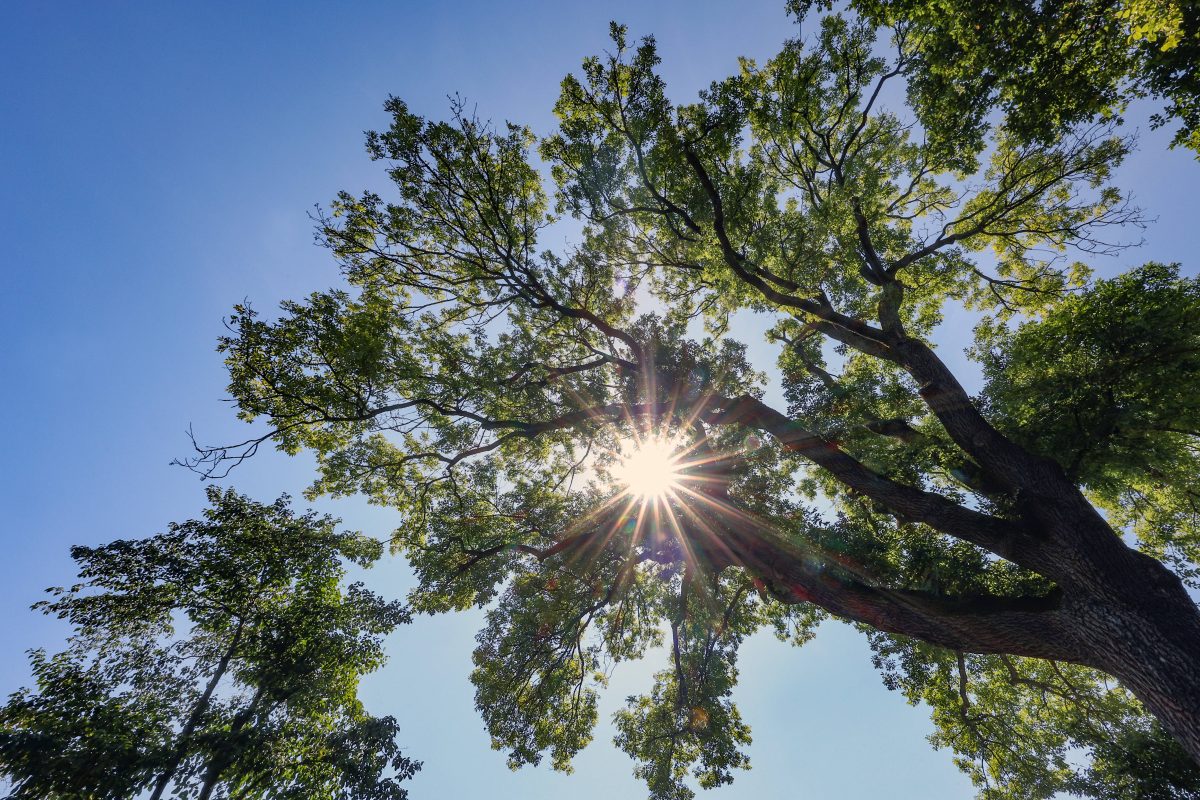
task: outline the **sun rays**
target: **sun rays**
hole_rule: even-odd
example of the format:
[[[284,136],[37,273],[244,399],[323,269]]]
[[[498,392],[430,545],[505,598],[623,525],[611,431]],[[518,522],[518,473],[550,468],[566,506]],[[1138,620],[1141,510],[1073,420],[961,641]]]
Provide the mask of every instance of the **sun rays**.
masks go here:
[[[608,474],[619,490],[606,506],[619,508],[617,529],[624,530],[630,545],[657,553],[656,561],[671,551],[686,565],[695,569],[700,561],[729,561],[729,554],[720,531],[722,525],[742,516],[723,494],[729,483],[728,467],[740,454],[713,451],[706,437],[695,439],[675,430],[639,428],[631,418],[633,432],[617,444]],[[695,420],[683,430],[695,430]]]
[[[591,398],[575,397],[580,406],[591,405],[591,420],[613,433],[590,453],[592,487],[599,491],[596,504],[572,520],[555,545],[540,555],[559,554],[570,567],[598,559],[604,551],[621,558],[627,576],[636,564],[656,563],[663,575],[719,573],[725,566],[740,563],[740,554],[731,549],[728,535],[730,527],[762,527],[763,521],[744,511],[728,492],[747,465],[746,459],[765,446],[756,436],[714,438],[709,416],[714,415],[715,398],[687,391],[685,386],[662,387],[652,374],[642,374],[636,396],[643,401],[599,406]],[[615,591],[627,578],[621,578],[611,588]]]
[[[613,470],[614,477],[630,495],[645,500],[663,499],[678,489],[682,478],[679,447],[668,438],[652,437],[641,440],[631,440],[622,448],[621,459]]]

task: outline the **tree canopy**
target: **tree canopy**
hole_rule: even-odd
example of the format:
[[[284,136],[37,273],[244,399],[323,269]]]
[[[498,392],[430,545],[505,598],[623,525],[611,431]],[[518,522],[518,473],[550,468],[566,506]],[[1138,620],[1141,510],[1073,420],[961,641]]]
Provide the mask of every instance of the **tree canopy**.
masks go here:
[[[194,468],[218,476],[265,444],[318,458],[313,493],[360,494],[403,515],[392,542],[418,574],[411,607],[427,614],[486,606],[472,680],[492,741],[514,767],[548,758],[561,770],[591,738],[608,669],[663,644],[670,657],[649,687],[616,716],[617,738],[655,798],[683,798],[734,779],[751,732],[734,703],[739,643],[763,626],[800,645],[829,614],[867,629],[885,682],[933,708],[937,744],[952,747],[984,797],[1187,797],[1200,789],[1200,616],[1181,579],[1196,580],[1200,285],[1171,265],[1150,264],[1110,280],[1094,280],[1083,258],[1119,249],[1139,213],[1109,179],[1131,145],[1112,116],[1133,73],[1156,81],[1146,46],[1164,54],[1194,45],[1113,22],[1083,51],[1053,51],[1078,66],[1114,36],[1124,49],[1079,79],[1115,91],[1093,98],[1038,64],[1026,75],[1022,50],[1001,50],[985,70],[946,54],[952,45],[984,58],[984,39],[963,40],[974,12],[938,15],[939,3],[863,3],[863,17],[824,16],[815,34],[714,83],[690,104],[669,100],[652,37],[634,42],[614,23],[612,49],[562,81],[557,130],[541,138],[520,124],[489,125],[455,102],[448,121],[426,121],[393,97],[390,127],[366,139],[392,184],[386,191],[339,195],[318,226],[346,283],[284,305],[278,318],[239,305],[220,344],[241,418],[267,427],[239,445],[200,449]],[[970,392],[939,357],[932,338],[951,304],[977,313],[972,353],[983,366],[984,386]],[[645,446],[672,448],[670,490],[651,496],[617,477]],[[768,317],[783,409],[767,403],[768,376],[736,335],[751,314]],[[1037,29],[1021,46],[1045,48],[1047,31]],[[1169,95],[1186,126],[1185,94]]]
[[[956,147],[982,146],[990,112],[998,105],[1002,108],[1005,126],[1023,138],[1052,141],[1064,127],[1094,119],[1119,117],[1132,99],[1150,97],[1167,105],[1152,117],[1152,125],[1175,127],[1172,146],[1184,146],[1200,155],[1200,14],[1197,4],[1178,0],[1077,0],[990,0],[968,4],[928,0],[862,0],[850,4],[870,19],[901,27],[915,62],[908,93],[914,110],[934,135],[954,140]],[[798,0],[792,4],[798,13],[829,3]]]
[[[408,794],[400,785],[420,766],[397,750],[395,719],[368,715],[356,697],[360,677],[383,664],[382,637],[410,617],[401,604],[382,600],[358,584],[342,587],[346,562],[367,566],[381,555],[382,545],[359,534],[336,532],[333,518],[292,514],[285,498],[267,506],[230,491],[212,489],[206,518],[172,525],[168,532],[140,540],[121,540],[98,548],[74,547],[71,553],[80,566],[79,584],[52,590],[53,598],[34,606],[68,621],[75,631],[66,650],[51,657],[39,649],[30,653],[38,690],[19,690],[0,711],[0,774],[11,780],[14,800],[121,800],[143,794],[148,797],[403,800]]]

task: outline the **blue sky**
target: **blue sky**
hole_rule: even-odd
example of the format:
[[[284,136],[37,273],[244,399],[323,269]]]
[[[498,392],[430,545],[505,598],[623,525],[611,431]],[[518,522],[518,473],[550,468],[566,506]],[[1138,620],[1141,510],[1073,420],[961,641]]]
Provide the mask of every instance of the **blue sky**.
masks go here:
[[[223,399],[224,371],[213,344],[232,305],[248,297],[262,310],[336,282],[336,268],[312,242],[308,212],[338,191],[381,187],[381,170],[363,154],[362,130],[387,124],[380,105],[388,94],[401,95],[417,113],[439,117],[453,91],[477,104],[480,116],[524,122],[546,133],[559,81],[582,57],[605,48],[610,18],[658,38],[670,91],[679,102],[735,68],[737,55],[767,57],[794,31],[778,2],[549,3],[285,3],[5,3],[0,13],[0,237],[4,247],[0,323],[6,389],[0,395],[0,499],[6,512],[0,586],[0,694],[28,682],[24,649],[61,642],[62,627],[25,610],[47,586],[69,583],[74,575],[67,547],[149,534],[199,513],[205,498],[197,477],[167,463],[186,452],[189,423],[205,441],[224,441],[245,431]],[[829,624],[814,642],[797,651],[763,635],[746,645],[737,700],[754,730],[753,768],[712,798],[963,798],[971,791],[949,756],[926,745],[927,713],[882,688],[861,635]],[[372,711],[399,716],[408,752],[426,765],[412,785],[415,800],[452,797],[599,798],[643,796],[605,723],[570,777],[540,769],[511,773],[488,744],[467,679],[479,614],[421,620],[392,637],[390,665],[367,682],[365,697]],[[1146,246],[1096,264],[1107,273],[1147,260],[1182,261],[1192,273],[1199,166],[1136,116],[1144,147],[1122,170],[1121,182],[1157,222],[1145,232]],[[285,491],[298,495],[313,475],[310,460],[263,453],[233,475],[239,489],[265,501]],[[396,519],[386,511],[349,500],[316,504],[368,533],[385,536]],[[618,669],[605,708],[646,687],[652,663]],[[368,579],[379,592],[401,596],[411,582],[402,563],[377,567]]]

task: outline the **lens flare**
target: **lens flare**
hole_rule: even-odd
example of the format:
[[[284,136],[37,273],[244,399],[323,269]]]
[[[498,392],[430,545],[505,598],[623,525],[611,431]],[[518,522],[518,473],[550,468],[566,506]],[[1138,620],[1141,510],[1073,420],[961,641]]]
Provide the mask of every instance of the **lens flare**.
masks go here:
[[[679,486],[680,476],[679,454],[675,445],[670,441],[659,438],[649,438],[631,443],[614,470],[614,475],[630,494],[645,499],[662,499]]]

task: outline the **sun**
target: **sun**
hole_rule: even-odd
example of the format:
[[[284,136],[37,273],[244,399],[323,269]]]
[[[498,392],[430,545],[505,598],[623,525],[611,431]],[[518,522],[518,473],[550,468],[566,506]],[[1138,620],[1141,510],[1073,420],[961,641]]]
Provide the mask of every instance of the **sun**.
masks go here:
[[[648,438],[643,440],[629,442],[629,449],[623,449],[622,457],[612,473],[630,494],[647,500],[664,498],[680,485],[681,476],[678,450],[672,441],[660,438]]]

